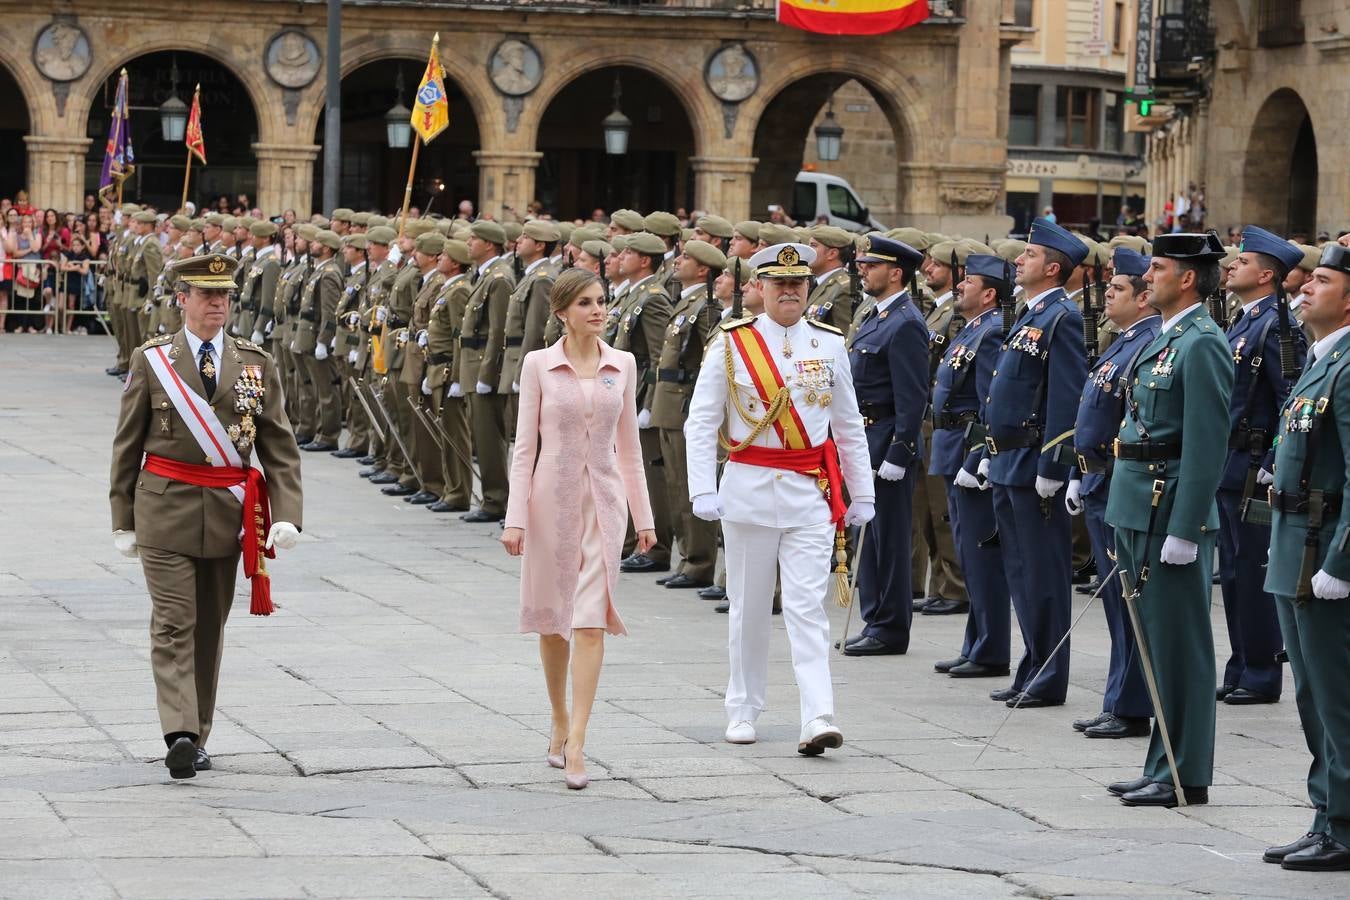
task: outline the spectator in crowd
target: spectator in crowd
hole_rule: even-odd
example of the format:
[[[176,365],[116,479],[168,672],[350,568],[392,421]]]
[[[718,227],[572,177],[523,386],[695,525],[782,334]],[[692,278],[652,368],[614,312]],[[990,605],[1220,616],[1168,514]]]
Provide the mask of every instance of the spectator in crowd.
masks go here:
[[[5,241],[5,256],[14,264],[10,304],[12,312],[6,319],[6,327],[18,332],[37,333],[35,319],[26,313],[41,307],[42,287],[41,265],[37,265],[42,259],[41,237],[32,213],[19,213],[20,205],[16,202],[14,211],[18,219],[17,227],[10,232]],[[27,206],[26,194],[23,205]]]
[[[57,304],[63,312],[62,330],[70,333],[74,321],[73,310],[84,308],[94,308],[93,292],[86,289],[93,287],[94,277],[91,272],[90,262],[93,257],[89,252],[84,236],[77,234],[71,237],[69,250],[62,253],[60,257],[59,268],[65,275],[62,295]],[[82,334],[87,333],[87,327],[81,326],[74,330]]]
[[[1052,206],[1048,205],[1044,207],[1041,216],[1051,223],[1057,223],[1057,217],[1053,210]]]

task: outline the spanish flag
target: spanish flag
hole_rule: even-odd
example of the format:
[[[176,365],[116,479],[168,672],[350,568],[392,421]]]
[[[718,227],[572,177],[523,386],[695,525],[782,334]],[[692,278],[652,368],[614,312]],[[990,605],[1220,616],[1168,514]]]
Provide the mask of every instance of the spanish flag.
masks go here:
[[[411,115],[411,124],[421,138],[422,142],[428,144],[449,126],[448,100],[444,85],[444,76],[437,52],[439,37],[438,32],[433,38],[433,42],[426,70],[418,89]]]
[[[928,0],[777,0],[777,22],[809,32],[836,35],[874,35],[904,29],[924,21],[929,15]]]
[[[201,118],[200,93],[200,85],[198,84],[195,89],[191,107],[185,131],[185,144],[188,150],[199,159],[202,165],[207,164]]]

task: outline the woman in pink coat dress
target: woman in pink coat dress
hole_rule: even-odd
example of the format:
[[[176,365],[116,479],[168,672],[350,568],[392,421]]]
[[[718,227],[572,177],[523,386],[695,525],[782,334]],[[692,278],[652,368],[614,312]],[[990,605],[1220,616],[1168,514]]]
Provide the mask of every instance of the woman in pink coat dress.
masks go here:
[[[607,312],[598,276],[574,267],[558,277],[550,296],[550,312],[562,321],[566,333],[556,344],[525,355],[520,376],[519,411],[503,542],[510,555],[522,556],[520,632],[540,634],[540,650],[552,712],[552,728],[547,763],[564,770],[567,787],[580,790],[588,784],[583,755],[585,735],[603,659],[603,633],[627,633],[613,602],[628,517],[631,511],[641,553],[655,544],[654,524],[643,470],[636,415],[636,365],[633,355],[611,348],[601,340]],[[573,701],[569,716],[565,688],[570,655]]]

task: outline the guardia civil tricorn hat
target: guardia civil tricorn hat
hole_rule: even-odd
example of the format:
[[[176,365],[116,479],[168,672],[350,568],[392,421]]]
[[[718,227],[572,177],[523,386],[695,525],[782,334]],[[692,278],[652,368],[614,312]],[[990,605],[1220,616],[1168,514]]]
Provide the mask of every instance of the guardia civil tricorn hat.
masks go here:
[[[234,289],[236,285],[234,278],[237,262],[232,258],[219,252],[206,255],[189,257],[174,264],[172,271],[174,279],[196,287],[207,289]]]

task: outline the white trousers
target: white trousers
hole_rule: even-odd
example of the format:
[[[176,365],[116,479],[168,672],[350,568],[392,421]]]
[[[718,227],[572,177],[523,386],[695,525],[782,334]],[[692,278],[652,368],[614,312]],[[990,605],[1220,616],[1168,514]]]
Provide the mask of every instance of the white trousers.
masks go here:
[[[730,721],[755,721],[765,705],[773,598],[780,570],[783,612],[799,694],[802,725],[818,717],[833,715],[833,698],[828,656],[829,624],[823,605],[831,572],[835,530],[832,523],[786,528],[722,521],[729,606],[729,643],[730,675],[725,704]]]

